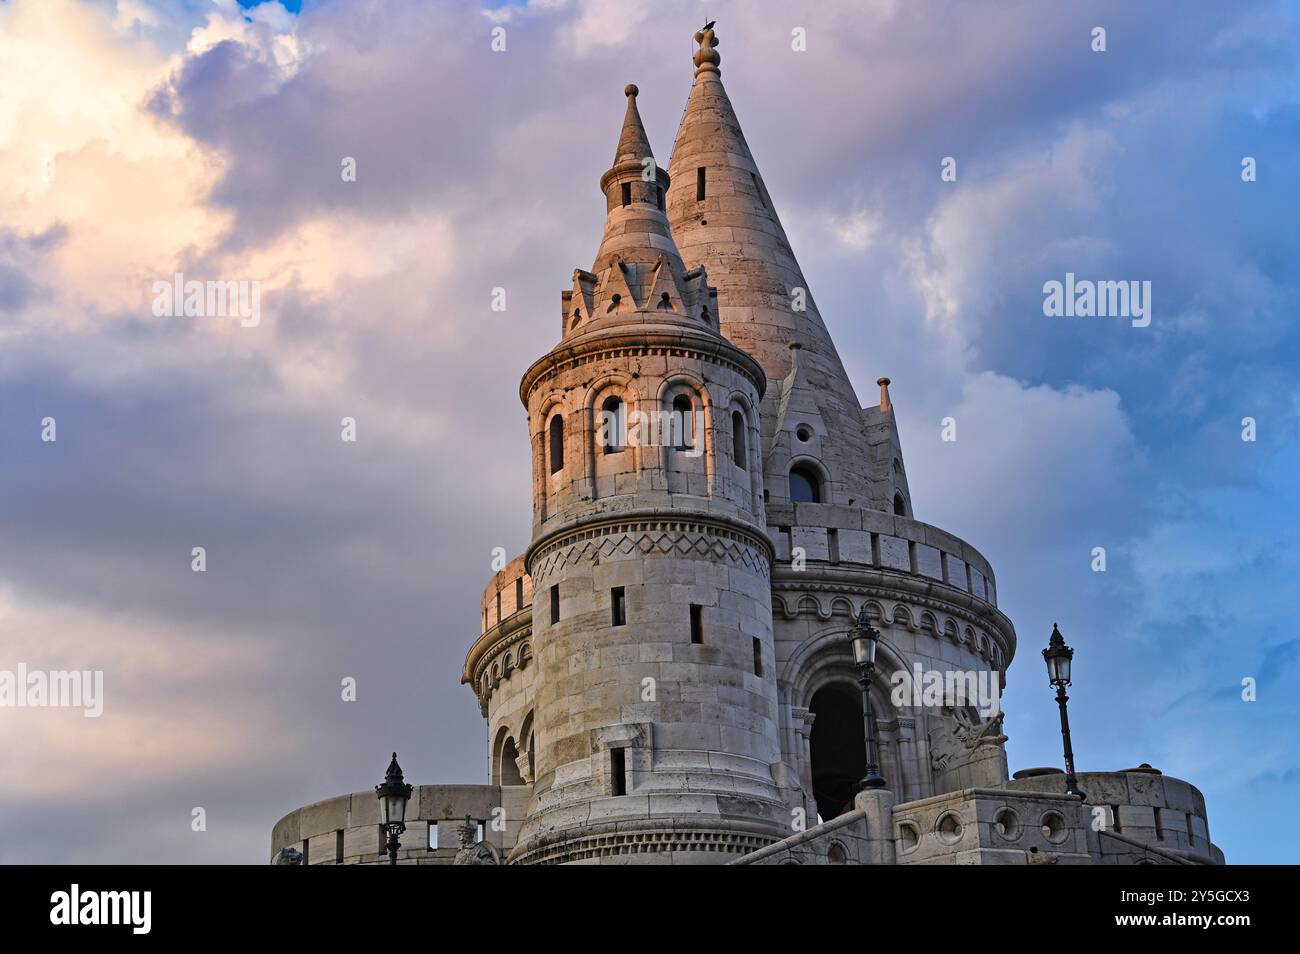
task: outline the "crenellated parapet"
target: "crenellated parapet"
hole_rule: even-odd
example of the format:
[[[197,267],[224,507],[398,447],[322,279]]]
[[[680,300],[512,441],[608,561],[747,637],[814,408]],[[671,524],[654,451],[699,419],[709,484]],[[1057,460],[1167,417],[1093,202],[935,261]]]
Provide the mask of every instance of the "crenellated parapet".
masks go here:
[[[989,563],[974,547],[949,533],[906,516],[824,504],[768,505],[768,531],[776,552],[773,574],[773,597],[776,614],[790,621],[809,612],[824,621],[839,613],[854,615],[865,600],[874,620],[969,648],[972,654],[1004,673],[1015,654],[1016,638],[1012,622],[997,609],[995,576]]]

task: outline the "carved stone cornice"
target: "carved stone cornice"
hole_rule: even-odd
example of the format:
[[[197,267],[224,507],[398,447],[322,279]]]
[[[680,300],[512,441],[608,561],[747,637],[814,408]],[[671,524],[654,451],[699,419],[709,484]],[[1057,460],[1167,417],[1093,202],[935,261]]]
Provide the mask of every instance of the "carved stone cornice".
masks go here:
[[[469,684],[479,698],[481,708],[486,709],[488,700],[481,693],[482,676],[493,660],[507,650],[529,638],[532,631],[532,615],[531,605],[510,615],[481,635],[471,646],[467,654],[462,673],[461,684]]]
[[[751,381],[761,400],[767,384],[766,376],[760,364],[750,355],[725,340],[702,332],[694,333],[678,327],[668,326],[647,326],[613,329],[597,337],[561,345],[532,364],[521,379],[519,395],[522,403],[527,409],[531,391],[556,375],[572,368],[607,360],[620,360],[666,356],[691,358],[719,365],[742,375]]]
[[[657,548],[664,554],[676,547],[683,555],[692,551],[745,564],[767,576],[775,551],[769,538],[754,526],[723,514],[695,514],[676,510],[651,508],[583,519],[548,532],[535,540],[525,553],[525,564],[531,577],[538,578],[537,567],[559,551],[581,544],[599,542],[582,555],[582,559],[596,559],[598,554],[609,556],[622,547],[635,548],[646,554]],[[754,560],[743,556],[743,550],[756,551]],[[685,551],[679,548],[683,542],[688,543]]]
[[[801,615],[798,600],[793,601],[794,611],[784,598],[776,599],[778,593],[829,593],[864,599],[889,600],[931,609],[985,628],[1000,644],[1004,657],[1004,668],[1012,662],[1017,642],[1014,627],[1009,618],[993,605],[965,591],[929,578],[875,567],[848,568],[842,567],[809,567],[801,571],[794,571],[786,564],[774,564],[771,583],[775,604],[779,602],[782,615],[787,619],[794,619]],[[829,619],[831,615],[818,612],[818,618]]]

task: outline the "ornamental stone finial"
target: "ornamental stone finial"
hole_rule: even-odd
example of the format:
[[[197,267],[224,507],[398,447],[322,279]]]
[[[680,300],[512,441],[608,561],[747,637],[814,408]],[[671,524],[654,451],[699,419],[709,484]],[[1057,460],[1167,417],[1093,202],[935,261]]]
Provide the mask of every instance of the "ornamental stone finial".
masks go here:
[[[696,75],[707,72],[719,74],[720,57],[715,48],[720,44],[713,29],[715,21],[709,21],[694,37],[700,47],[694,55],[693,60],[696,67]]]

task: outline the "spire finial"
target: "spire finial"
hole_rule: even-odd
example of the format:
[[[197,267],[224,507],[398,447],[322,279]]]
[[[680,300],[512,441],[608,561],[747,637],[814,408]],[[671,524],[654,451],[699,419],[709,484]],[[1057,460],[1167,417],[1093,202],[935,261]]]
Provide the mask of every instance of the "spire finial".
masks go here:
[[[891,410],[890,394],[888,388],[891,382],[890,378],[881,376],[883,377],[878,378],[877,383],[880,387],[880,396],[881,394],[880,408],[882,412],[887,413]]]
[[[634,84],[628,83],[624,90],[627,101],[627,109],[615,157],[615,165],[623,161],[634,161],[641,164],[648,156],[653,161],[653,155],[638,111],[636,98],[640,89]]]
[[[694,55],[693,60],[696,67],[696,76],[708,72],[719,74],[720,56],[716,50],[719,42],[713,29],[715,21],[708,21],[701,30],[696,33],[694,38],[700,47]]]

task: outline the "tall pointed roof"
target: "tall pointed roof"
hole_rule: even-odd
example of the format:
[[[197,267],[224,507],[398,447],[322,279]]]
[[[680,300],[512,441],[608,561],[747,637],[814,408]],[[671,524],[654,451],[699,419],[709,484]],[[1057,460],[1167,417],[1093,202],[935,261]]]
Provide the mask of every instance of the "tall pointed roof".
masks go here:
[[[665,211],[665,194],[670,185],[670,175],[657,165],[636,106],[638,88],[630,83],[625,89],[627,104],[612,167],[601,176],[600,187],[606,198],[607,216],[604,232],[591,271],[575,270],[573,290],[564,293],[565,338],[609,332],[623,326],[670,325],[720,338],[715,305],[704,268],[687,269],[673,239]]]
[[[783,378],[790,370],[790,343],[801,344],[805,361],[815,355],[833,364],[843,387],[852,390],[767,190],[721,79],[717,37],[711,27],[696,33],[695,79],[672,152],[670,171],[675,186],[668,193],[668,216],[677,245],[688,265],[708,264],[718,284],[726,332],[733,341],[759,359],[770,377]],[[712,266],[745,259],[746,269],[725,274]],[[753,306],[769,299],[776,307],[758,312]]]
[[[628,84],[624,91],[627,101],[626,112],[614,160],[615,167],[628,160],[634,160],[639,163],[646,158],[653,159],[653,154],[637,106],[638,87],[634,84]]]
[[[871,497],[867,446],[862,431],[861,407],[794,254],[722,82],[717,38],[711,26],[696,33],[695,78],[672,152],[667,208],[671,231],[687,267],[706,266],[717,289],[722,332],[727,338],[758,360],[769,379],[785,380],[792,371],[791,345],[800,345],[800,374],[813,391],[824,421],[842,423],[833,438],[845,452],[841,470],[844,497],[864,503]],[[770,448],[780,415],[774,406],[764,418],[765,442]],[[772,387],[767,394],[773,401],[781,389]]]

